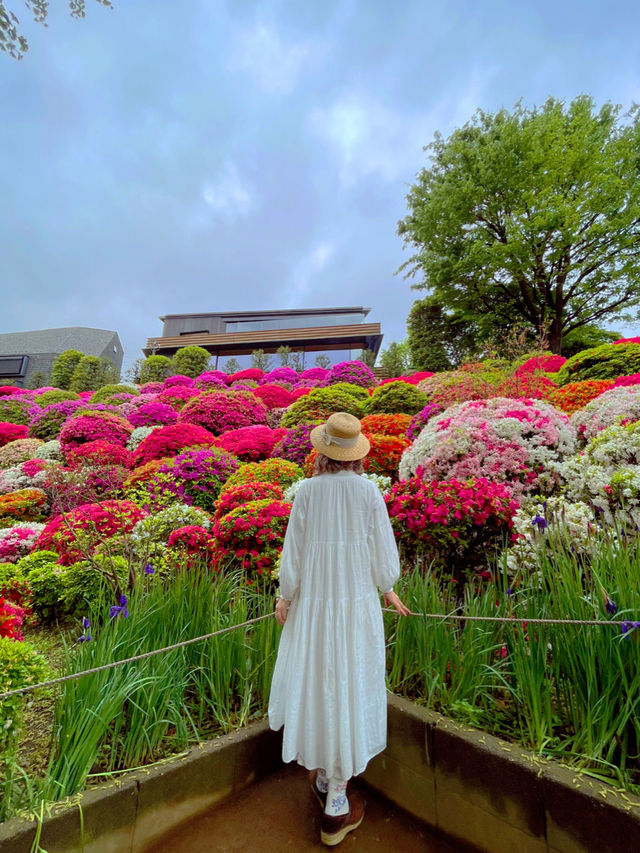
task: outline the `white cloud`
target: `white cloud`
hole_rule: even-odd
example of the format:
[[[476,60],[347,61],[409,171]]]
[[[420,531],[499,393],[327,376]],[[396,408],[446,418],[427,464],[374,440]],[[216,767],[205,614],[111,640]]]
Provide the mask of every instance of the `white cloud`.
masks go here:
[[[202,197],[207,206],[223,219],[230,222],[247,216],[257,209],[259,202],[257,194],[233,161],[228,160],[216,178],[205,182],[202,187]]]
[[[309,41],[287,43],[283,41],[273,24],[258,21],[251,30],[239,33],[231,50],[231,56],[228,66],[231,71],[241,71],[250,75],[260,88],[269,94],[288,93],[292,91],[311,53]]]

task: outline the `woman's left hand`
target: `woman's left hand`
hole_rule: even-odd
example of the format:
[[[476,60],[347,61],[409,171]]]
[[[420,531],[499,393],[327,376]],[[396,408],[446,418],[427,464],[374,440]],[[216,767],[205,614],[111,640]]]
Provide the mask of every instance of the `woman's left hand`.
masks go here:
[[[275,610],[275,617],[280,625],[284,625],[286,621],[288,615],[288,611],[291,601],[280,598],[276,601]]]

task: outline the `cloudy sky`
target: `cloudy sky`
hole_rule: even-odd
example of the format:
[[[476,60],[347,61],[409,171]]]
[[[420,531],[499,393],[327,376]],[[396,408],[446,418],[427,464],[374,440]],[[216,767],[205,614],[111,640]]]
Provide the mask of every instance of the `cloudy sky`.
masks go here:
[[[423,149],[437,130],[447,135],[477,110],[540,104],[551,94],[567,100],[582,92],[627,106],[640,98],[640,8],[634,0],[553,0],[287,0],[270,2],[195,0],[114,0],[113,11],[87,0],[87,19],[71,20],[65,0],[54,0],[47,30],[28,20],[22,2],[8,0],[7,5],[18,13],[32,49],[20,63],[0,53],[0,332],[80,324],[118,330],[130,364],[148,337],[160,333],[159,314],[179,312],[370,305],[370,320],[381,322],[386,343],[404,338],[406,316],[416,294],[396,270],[406,257],[395,227],[405,213],[407,188],[427,159]]]

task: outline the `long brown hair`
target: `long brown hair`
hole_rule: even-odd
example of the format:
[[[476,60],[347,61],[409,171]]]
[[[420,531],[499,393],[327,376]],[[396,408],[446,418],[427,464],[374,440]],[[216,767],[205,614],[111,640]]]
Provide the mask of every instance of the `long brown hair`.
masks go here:
[[[341,461],[332,459],[319,452],[315,458],[312,476],[315,476],[327,473],[335,473],[344,470],[353,471],[358,475],[364,473],[363,460],[361,459],[350,461]]]

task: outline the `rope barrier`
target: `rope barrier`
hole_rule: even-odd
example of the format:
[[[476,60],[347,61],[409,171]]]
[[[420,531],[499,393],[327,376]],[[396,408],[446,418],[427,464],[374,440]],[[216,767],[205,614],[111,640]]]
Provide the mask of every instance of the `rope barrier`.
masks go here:
[[[34,690],[52,686],[77,679],[83,676],[107,670],[173,650],[221,635],[233,630],[248,626],[274,616],[271,612],[235,625],[164,647],[85,670],[35,684],[0,693],[0,700],[34,691]],[[621,627],[622,623],[617,621],[540,618],[532,618],[512,616],[508,617],[477,616],[458,614],[419,613],[411,612],[407,615],[432,619],[471,622],[523,623],[530,624],[608,626]],[[381,608],[384,613],[398,613],[394,608]]]

